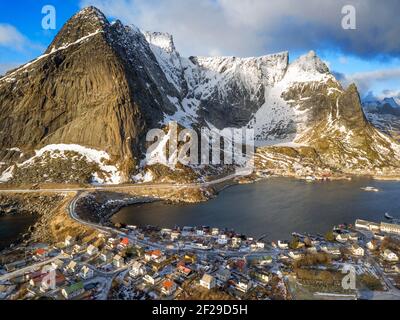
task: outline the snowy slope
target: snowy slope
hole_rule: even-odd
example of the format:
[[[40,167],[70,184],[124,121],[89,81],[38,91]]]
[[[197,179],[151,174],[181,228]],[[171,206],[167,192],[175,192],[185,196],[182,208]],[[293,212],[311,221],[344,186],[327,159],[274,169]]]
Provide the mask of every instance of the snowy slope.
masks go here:
[[[152,50],[167,78],[180,93],[180,97],[168,97],[178,110],[172,115],[165,115],[163,125],[174,120],[187,128],[198,125],[207,126],[208,122],[218,129],[229,127],[248,127],[256,130],[257,145],[268,145],[276,143],[291,142],[307,128],[308,111],[299,109],[295,101],[284,100],[283,95],[293,87],[303,84],[316,83],[337,82],[329,72],[328,68],[316,55],[313,51],[289,64],[289,56],[287,52],[252,58],[222,57],[190,57],[189,59],[181,57],[174,46],[173,39],[169,34],[145,32],[146,38],[149,42]]]
[[[293,162],[293,149],[299,151],[296,162],[306,161],[311,166],[326,166],[337,169],[384,168],[398,165],[392,161],[400,160],[400,149],[396,142],[371,126],[366,117],[382,131],[392,135],[397,130],[393,120],[400,108],[393,98],[378,102],[370,101],[364,105],[365,115],[362,111],[358,91],[355,87],[343,88],[331,73],[325,63],[312,51],[290,63],[288,52],[248,58],[228,57],[181,57],[170,34],[158,32],[143,32],[134,26],[125,26],[119,20],[111,24],[95,7],[83,10],[69,21],[42,56],[0,79],[0,87],[10,114],[21,107],[32,105],[53,92],[74,97],[80,92],[83,97],[66,109],[74,111],[64,117],[54,113],[56,109],[48,98],[46,106],[54,127],[46,139],[37,134],[37,144],[25,148],[31,137],[25,138],[24,146],[16,128],[11,141],[4,135],[5,146],[0,165],[0,182],[24,180],[22,169],[26,169],[32,181],[48,175],[48,168],[63,165],[62,171],[69,171],[70,164],[75,165],[80,174],[74,181],[80,178],[100,183],[117,183],[135,174],[137,182],[155,180],[165,173],[161,170],[136,172],[134,168],[156,165],[158,161],[144,160],[146,132],[154,128],[165,128],[172,121],[178,122],[182,127],[198,129],[204,127],[220,129],[229,128],[254,128],[257,146],[263,149],[264,161],[271,159],[285,167]],[[32,84],[30,79],[34,74],[38,84],[42,80],[43,70],[48,70],[47,65],[54,67],[45,78],[53,83],[47,86],[53,90],[42,92],[37,85],[31,103],[8,98],[8,92],[18,92],[23,83],[28,89]],[[57,57],[72,64],[77,61],[76,71],[92,76],[85,85],[63,88],[65,71],[57,63]],[[103,139],[97,139],[107,126],[100,122],[96,127],[96,135],[86,128],[90,121],[98,118],[107,122],[114,119],[113,125]],[[32,128],[45,132],[49,129],[40,105]],[[95,95],[85,89],[101,89],[99,94],[109,88],[113,88],[103,99],[90,103]],[[33,115],[30,111],[22,118],[17,112],[13,119],[24,119],[25,125]],[[70,177],[56,170],[52,174],[56,181]],[[101,58],[104,50],[109,52],[103,56],[112,60],[93,61],[93,54]],[[87,110],[96,110],[91,117],[85,118]],[[86,64],[82,65],[76,52],[82,55]],[[121,162],[109,162],[115,155]],[[99,87],[105,78],[111,81]],[[43,147],[30,159],[32,152]],[[53,135],[62,128],[62,135]],[[64,105],[71,101],[59,99]],[[174,167],[164,166],[173,173]],[[4,117],[4,124],[9,124],[9,119]],[[23,151],[12,150],[15,145]],[[59,90],[52,89],[59,82]],[[75,118],[76,108],[81,113]],[[99,118],[97,112],[105,111]],[[100,75],[96,67],[105,73]],[[62,145],[69,142],[77,145]],[[111,70],[105,66],[114,66]]]
[[[390,135],[396,139],[400,141],[400,107],[394,98],[386,98],[382,100],[377,99],[371,95],[369,95],[363,99],[363,107],[365,114],[368,119],[375,127],[384,132]]]

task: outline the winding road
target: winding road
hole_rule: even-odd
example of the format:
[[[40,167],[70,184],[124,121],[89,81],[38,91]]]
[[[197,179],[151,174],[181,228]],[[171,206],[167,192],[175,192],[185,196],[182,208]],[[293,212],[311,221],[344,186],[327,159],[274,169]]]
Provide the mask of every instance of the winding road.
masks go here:
[[[63,188],[25,189],[0,189],[0,194],[29,193],[58,193],[81,192],[110,191],[122,190],[121,191],[140,189],[144,188],[157,189],[170,189],[197,188],[209,187],[215,185],[231,180],[242,177],[247,176],[247,174],[236,173],[229,175],[210,181],[206,182],[190,183],[186,184],[164,183],[147,183],[137,184],[115,185],[105,185],[89,187],[75,188]]]

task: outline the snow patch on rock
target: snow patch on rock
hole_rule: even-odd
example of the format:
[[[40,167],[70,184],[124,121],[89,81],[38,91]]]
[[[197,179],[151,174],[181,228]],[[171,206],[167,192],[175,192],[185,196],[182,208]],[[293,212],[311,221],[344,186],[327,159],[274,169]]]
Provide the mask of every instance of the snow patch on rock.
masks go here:
[[[50,153],[50,158],[62,158],[67,159],[65,152],[71,151],[79,154],[84,157],[86,161],[92,163],[96,163],[103,172],[107,175],[107,179],[101,179],[96,172],[93,175],[93,183],[100,184],[120,184],[122,181],[122,177],[119,171],[116,166],[112,165],[107,165],[105,162],[110,160],[110,155],[106,152],[97,150],[74,144],[51,144],[53,145],[48,145],[39,150],[35,150],[35,156],[18,165],[20,167],[25,167],[31,165],[35,159],[42,157],[46,153]]]

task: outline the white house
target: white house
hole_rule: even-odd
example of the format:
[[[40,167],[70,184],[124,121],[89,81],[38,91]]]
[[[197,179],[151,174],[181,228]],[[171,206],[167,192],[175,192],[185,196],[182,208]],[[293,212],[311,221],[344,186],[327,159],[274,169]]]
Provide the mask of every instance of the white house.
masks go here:
[[[291,251],[292,252],[288,252],[290,253],[288,254],[290,258],[295,259],[293,260],[298,260],[302,258],[303,256],[303,255],[299,253],[295,253]]]
[[[116,248],[118,244],[118,240],[114,238],[110,238],[112,237],[108,238],[107,243],[107,248],[112,249]]]
[[[364,220],[357,219],[355,223],[355,227],[358,229],[369,230],[369,222]]]
[[[177,240],[180,236],[181,235],[179,231],[173,231],[172,233],[171,231],[170,237],[172,241],[173,241]]]
[[[248,292],[248,291],[252,286],[252,282],[246,279],[240,279],[236,284],[236,289],[244,293]]]
[[[339,255],[341,254],[339,248],[335,247],[329,247],[325,246],[321,248],[322,251],[329,254],[335,255]]]
[[[129,274],[132,278],[136,278],[137,277],[145,274],[146,272],[145,266],[141,263],[139,261],[135,261],[132,265]]]
[[[288,249],[289,245],[289,243],[285,241],[280,241],[279,239],[278,243],[278,247],[281,249]]]
[[[361,229],[370,231],[375,232],[379,232],[380,230],[380,224],[363,220],[358,219],[355,223],[355,227],[358,229]]]
[[[336,241],[341,242],[339,243],[344,243],[350,240],[350,235],[348,234],[338,234],[336,237]]]
[[[225,235],[220,235],[217,240],[217,243],[220,245],[226,245],[228,242],[227,236]]]
[[[145,276],[144,274],[143,280],[148,283],[154,285],[156,280],[156,276],[152,274],[146,274]]]
[[[351,253],[356,256],[364,256],[365,252],[365,250],[357,244],[353,244],[350,249]]]
[[[386,249],[382,254],[382,256],[386,261],[391,262],[396,262],[400,259],[399,258],[395,253],[388,249]]]
[[[258,249],[264,249],[265,247],[265,243],[263,242],[257,242],[256,245]]]
[[[92,245],[89,245],[88,249],[87,247],[87,255],[88,253],[91,257],[92,256],[98,253],[99,252],[98,248]]]
[[[75,238],[73,238],[73,237],[69,235],[65,238],[64,245],[67,247],[73,246],[75,243]]]
[[[197,229],[196,231],[196,235],[199,236],[204,236],[205,234],[204,230],[200,229]]]
[[[204,274],[200,281],[200,286],[201,286],[208,289],[209,290],[215,287],[216,283],[215,278],[212,276],[208,274]]]
[[[78,244],[75,244],[73,247],[73,251],[74,253],[78,253],[82,250],[82,246]]]
[[[368,249],[372,251],[376,250],[378,248],[378,244],[377,242],[372,240],[373,241],[369,241],[366,246],[367,246]]]
[[[381,222],[381,229],[380,227],[381,232],[387,233],[400,235],[400,225],[387,223]]]
[[[70,261],[70,262],[65,268],[65,272],[70,273],[75,273],[77,270],[77,263],[74,261]]]
[[[318,252],[317,248],[313,246],[311,247],[310,247],[306,249],[308,252],[313,254]]]
[[[121,256],[117,254],[117,255],[114,256],[113,260],[113,264],[116,268],[120,268],[124,266],[124,260]]]
[[[170,235],[172,232],[172,230],[171,229],[163,228],[162,230],[161,228],[160,234],[164,236],[166,235]]]
[[[87,266],[83,266],[81,270],[79,275],[80,275],[81,278],[86,280],[89,279],[93,278],[94,274],[94,271],[88,267]]]

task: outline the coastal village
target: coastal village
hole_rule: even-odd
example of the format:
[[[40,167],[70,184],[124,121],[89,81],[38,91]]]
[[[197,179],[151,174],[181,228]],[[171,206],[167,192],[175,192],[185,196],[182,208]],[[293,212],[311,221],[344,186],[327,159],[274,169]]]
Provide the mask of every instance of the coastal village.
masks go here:
[[[163,299],[167,300],[210,299],[232,300],[305,299],[400,299],[400,225],[386,222],[377,223],[357,220],[354,225],[339,225],[324,235],[294,234],[292,240],[268,242],[239,235],[232,231],[206,227],[189,227],[166,229],[149,226],[141,228],[134,226],[116,226],[104,229],[95,239],[87,243],[68,235],[63,242],[53,245],[41,244],[16,246],[2,252],[0,264],[0,299],[55,299],[78,300],[105,300],[109,299],[130,300]]]

